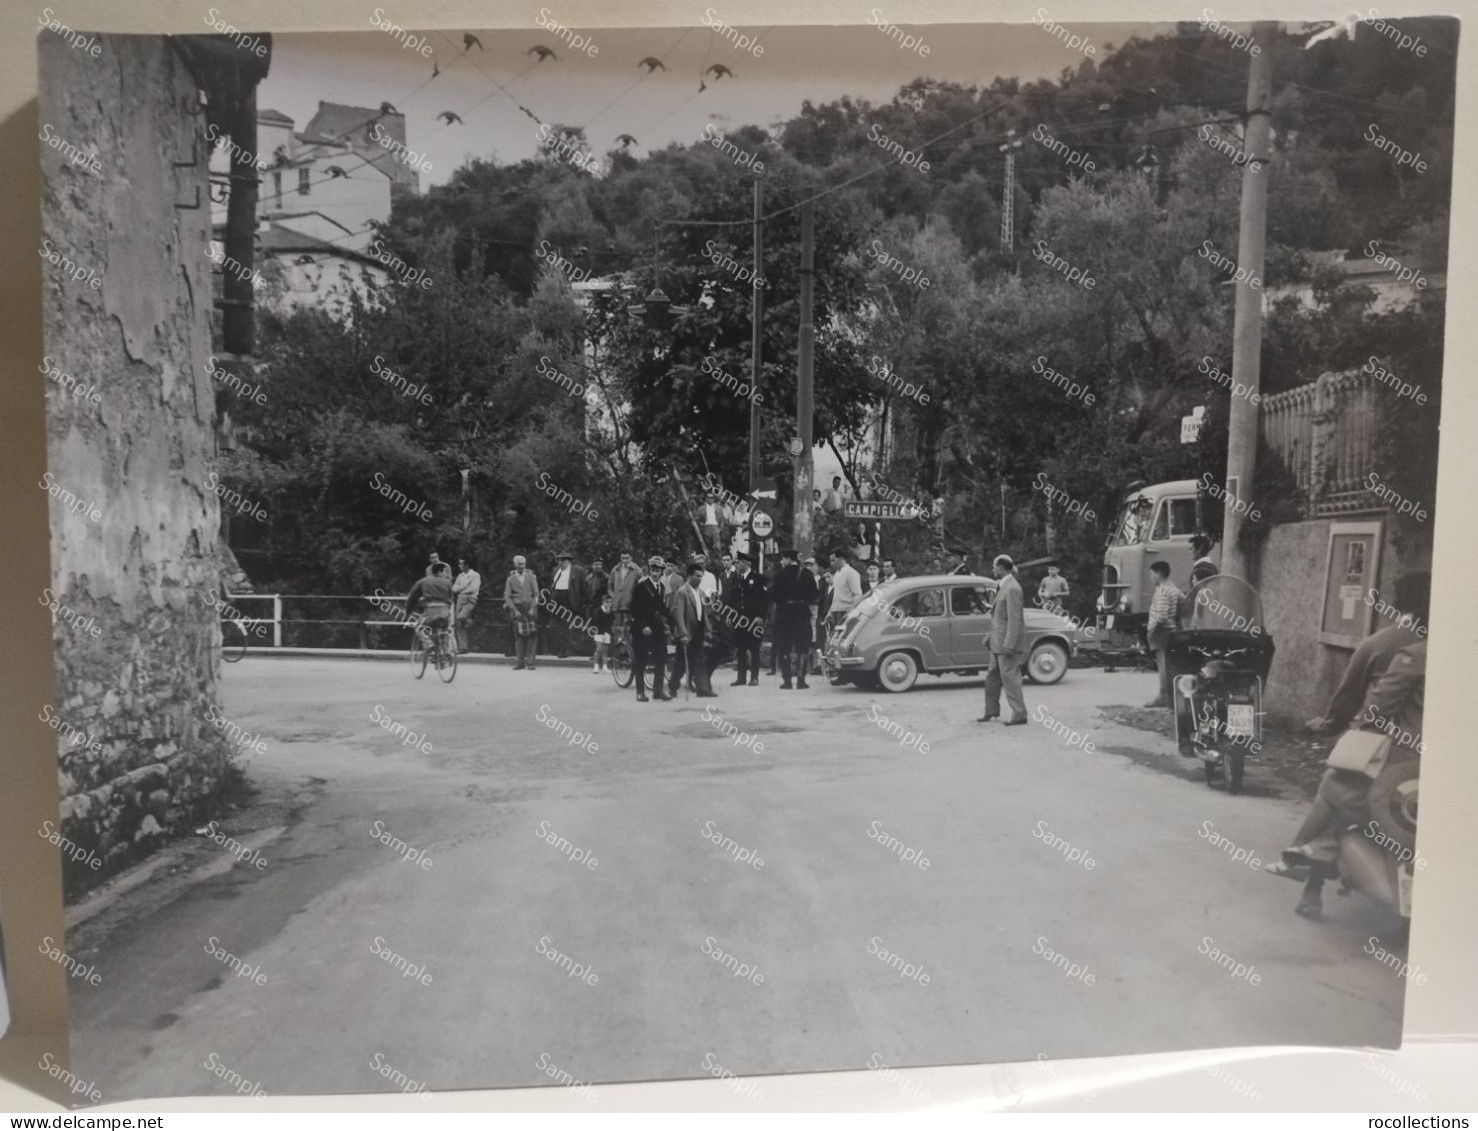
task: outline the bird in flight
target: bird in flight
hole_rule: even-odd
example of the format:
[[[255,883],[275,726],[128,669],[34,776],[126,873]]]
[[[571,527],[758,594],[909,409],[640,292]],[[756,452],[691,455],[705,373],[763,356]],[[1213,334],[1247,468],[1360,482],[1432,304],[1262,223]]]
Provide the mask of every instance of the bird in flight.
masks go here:
[[[440,73],[438,60],[433,59],[433,73],[432,78],[438,77]]]
[[[381,115],[399,115],[400,112],[389,102],[385,101],[380,104],[379,111]]]
[[[304,254],[297,257],[294,261],[295,265],[304,265],[316,262],[311,255]]]
[[[628,133],[622,133],[615,140],[625,148],[635,144],[639,144],[636,138]]]
[[[465,33],[463,38],[464,48],[464,53],[469,50],[475,44],[480,51],[486,51],[479,38],[471,33]]]
[[[655,56],[648,56],[640,61],[637,65],[639,67],[646,67],[648,74],[654,73],[656,69],[667,70],[664,63]]]
[[[325,170],[331,179],[343,178],[348,176],[347,172],[340,166],[336,165],[332,165]]]
[[[539,63],[548,58],[553,58],[558,62],[558,56],[553,50],[543,45],[535,45],[525,52],[526,55],[533,55],[537,56]]]
[[[715,76],[716,81],[725,76],[734,77],[733,72],[725,65],[721,63],[715,63],[707,68],[706,74],[711,74]]]
[[[463,119],[456,113],[448,110],[440,113],[437,117],[448,125],[455,123],[459,124],[463,124]]]

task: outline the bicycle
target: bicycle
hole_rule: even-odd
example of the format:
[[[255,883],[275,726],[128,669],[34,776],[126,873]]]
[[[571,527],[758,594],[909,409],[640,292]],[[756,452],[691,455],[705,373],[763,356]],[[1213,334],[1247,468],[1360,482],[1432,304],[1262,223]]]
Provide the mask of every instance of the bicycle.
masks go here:
[[[222,660],[227,663],[235,663],[244,657],[248,649],[248,635],[245,618],[221,618],[221,652]]]
[[[414,628],[409,653],[409,659],[415,679],[422,679],[429,663],[433,662],[441,681],[448,684],[454,680],[458,664],[458,655],[454,630],[448,625],[427,626],[423,622]]]
[[[634,679],[634,654],[630,638],[630,625],[618,625],[613,628],[613,640],[610,648],[609,661],[611,673],[617,686],[623,689],[631,687]]]

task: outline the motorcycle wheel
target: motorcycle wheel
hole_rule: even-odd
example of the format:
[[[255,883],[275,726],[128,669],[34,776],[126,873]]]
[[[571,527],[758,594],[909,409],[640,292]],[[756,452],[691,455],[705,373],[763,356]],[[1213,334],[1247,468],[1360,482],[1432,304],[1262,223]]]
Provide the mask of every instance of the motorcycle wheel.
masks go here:
[[[1243,785],[1245,754],[1241,752],[1226,753],[1228,775],[1227,780],[1227,789],[1230,794],[1237,794],[1241,793]]]
[[[1386,766],[1373,782],[1367,796],[1368,811],[1371,819],[1383,835],[1408,852],[1415,852],[1418,795],[1419,763],[1414,760]]]

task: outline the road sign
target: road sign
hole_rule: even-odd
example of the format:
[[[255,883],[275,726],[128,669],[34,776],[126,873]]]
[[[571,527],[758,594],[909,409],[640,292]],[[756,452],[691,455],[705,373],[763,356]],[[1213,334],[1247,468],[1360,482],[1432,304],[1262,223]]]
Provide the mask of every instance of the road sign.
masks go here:
[[[763,539],[770,536],[774,529],[774,523],[772,517],[765,512],[756,509],[751,515],[749,526],[751,532],[757,537]]]
[[[877,520],[916,520],[922,512],[918,503],[849,499],[844,502],[844,517],[851,518]]]
[[[1181,418],[1181,440],[1182,444],[1195,442],[1198,438],[1201,427],[1204,421],[1205,406],[1197,406],[1190,415]]]

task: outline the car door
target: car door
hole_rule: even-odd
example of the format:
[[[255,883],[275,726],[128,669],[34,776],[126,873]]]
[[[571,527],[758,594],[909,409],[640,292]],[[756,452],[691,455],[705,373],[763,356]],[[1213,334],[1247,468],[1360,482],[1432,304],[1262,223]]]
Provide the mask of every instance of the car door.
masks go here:
[[[985,668],[989,661],[989,636],[991,628],[991,590],[978,583],[952,585],[948,590],[949,612],[949,662],[952,666]]]
[[[1147,574],[1148,564],[1157,560],[1164,561],[1171,567],[1171,579],[1183,589],[1188,589],[1192,555],[1189,541],[1196,531],[1196,495],[1183,496],[1167,496],[1160,500],[1150,537],[1145,548]],[[1147,577],[1146,583],[1151,593],[1154,587]]]
[[[949,654],[950,646],[949,625],[943,588],[929,587],[914,590],[900,596],[887,610],[889,624],[886,631],[889,636],[905,640],[918,651],[924,670],[939,670],[950,666]]]

